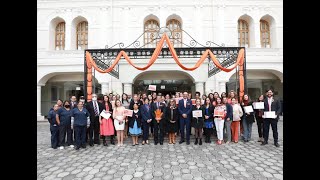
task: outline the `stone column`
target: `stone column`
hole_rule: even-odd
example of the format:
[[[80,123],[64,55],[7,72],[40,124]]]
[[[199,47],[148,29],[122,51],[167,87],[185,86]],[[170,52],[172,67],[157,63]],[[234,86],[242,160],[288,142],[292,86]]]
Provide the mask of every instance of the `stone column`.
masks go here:
[[[132,83],[123,83],[123,92],[127,94],[131,94],[132,96]]]
[[[109,94],[110,93],[109,90],[109,82],[103,82],[99,83],[101,84],[101,93],[104,94]]]
[[[219,94],[223,93],[221,92],[226,92],[226,82],[224,81],[220,81],[219,84]]]
[[[195,88],[197,92],[200,92],[201,96],[204,94],[204,82],[196,82],[195,84]]]
[[[43,85],[37,85],[37,121],[41,121],[44,120],[44,116],[41,115],[41,86],[45,86]]]

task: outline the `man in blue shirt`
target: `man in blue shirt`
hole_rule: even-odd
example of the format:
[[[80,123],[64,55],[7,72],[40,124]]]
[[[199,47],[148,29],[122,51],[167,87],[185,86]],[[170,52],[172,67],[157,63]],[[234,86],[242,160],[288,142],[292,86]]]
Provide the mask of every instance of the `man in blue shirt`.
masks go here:
[[[57,104],[55,104],[52,110],[49,111],[48,116],[48,120],[50,124],[51,138],[51,146],[53,149],[57,149],[58,145],[58,141],[59,127],[56,121],[56,115],[59,108],[59,105]]]

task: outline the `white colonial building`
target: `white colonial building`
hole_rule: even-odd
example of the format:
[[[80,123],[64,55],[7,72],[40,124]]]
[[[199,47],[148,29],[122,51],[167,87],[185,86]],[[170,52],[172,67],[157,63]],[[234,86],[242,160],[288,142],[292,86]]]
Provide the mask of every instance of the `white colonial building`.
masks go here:
[[[247,86],[249,95],[254,98],[264,93],[267,88],[274,88],[275,96],[282,99],[283,90],[282,86],[283,78],[283,0],[177,0],[173,1],[165,0],[44,0],[38,0],[37,17],[37,105],[38,121],[48,114],[49,108],[59,99],[66,100],[72,95],[79,96],[83,94],[84,74],[84,49],[102,49],[121,42],[127,45],[135,41],[145,30],[150,34],[156,29],[162,27],[170,27],[177,31],[181,28],[202,44],[211,41],[227,47],[246,47]],[[96,93],[104,93],[114,92],[120,94],[124,93],[131,94],[141,91],[145,85],[166,83],[162,91],[173,87],[174,90],[187,90],[194,93],[196,91],[207,94],[216,91],[220,93],[235,89],[235,82],[236,74],[234,70],[230,73],[222,72],[208,78],[208,65],[207,61],[195,71],[183,71],[171,57],[166,59],[159,59],[146,72],[137,70],[122,59],[119,64],[119,79],[115,78],[108,74],[95,73],[94,84]],[[181,60],[186,67],[192,67],[199,59],[191,58]],[[145,66],[149,59],[133,61],[139,66]],[[147,35],[142,38],[141,43],[146,42],[152,37]],[[187,36],[182,36],[181,41],[189,43],[190,39],[183,39]],[[185,46],[174,42],[175,47]],[[146,47],[155,47],[152,43]]]

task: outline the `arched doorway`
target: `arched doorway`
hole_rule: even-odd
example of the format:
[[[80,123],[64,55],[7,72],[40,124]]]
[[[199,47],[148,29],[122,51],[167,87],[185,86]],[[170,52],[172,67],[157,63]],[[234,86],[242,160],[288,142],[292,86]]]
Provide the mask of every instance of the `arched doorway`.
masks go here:
[[[247,84],[248,94],[251,99],[252,100],[256,100],[261,94],[265,94],[265,91],[270,88],[273,89],[275,97],[282,101],[283,97],[283,91],[282,74],[281,72],[272,70],[248,70],[247,68]],[[239,86],[237,86],[236,79],[236,74],[233,74],[230,78],[226,85],[227,93],[231,90],[239,90]]]
[[[70,73],[67,72],[63,73],[54,73],[46,75],[49,76],[47,81],[43,82],[45,84],[41,89],[41,114],[45,116],[47,116],[49,109],[56,103],[58,99],[61,99],[62,101],[70,99],[72,95],[75,95],[78,100],[80,96],[84,96],[84,94],[83,73],[79,72],[74,72]],[[93,78],[95,88],[93,90],[94,93],[101,93],[101,86],[98,82],[96,78]]]
[[[133,92],[136,93],[145,93],[149,94],[152,92],[148,90],[149,85],[156,85],[156,91],[157,93],[168,94],[172,95],[176,92],[182,92],[186,91],[191,93],[194,94],[195,90],[194,80],[192,76],[185,72],[179,71],[149,71],[139,74],[133,81]]]

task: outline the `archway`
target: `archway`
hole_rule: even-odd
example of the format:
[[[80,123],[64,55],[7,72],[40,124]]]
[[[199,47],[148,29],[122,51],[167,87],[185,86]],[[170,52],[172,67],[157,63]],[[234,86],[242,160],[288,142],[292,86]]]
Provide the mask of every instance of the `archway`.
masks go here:
[[[247,68],[247,84],[248,94],[252,101],[253,100],[257,99],[261,94],[265,94],[265,91],[270,88],[274,90],[274,96],[282,101],[283,97],[283,85],[282,83],[283,75],[282,73],[278,71],[270,70],[263,69],[263,70],[256,69],[252,69],[248,70]],[[238,90],[240,86],[237,86],[236,79],[236,73],[234,73],[230,78],[226,85],[227,91],[228,92],[231,90]]]
[[[172,95],[176,92],[182,92],[186,91],[191,93],[194,94],[195,90],[194,78],[192,76],[185,72],[181,71],[148,71],[146,72],[140,73],[135,79],[134,77],[133,86],[133,93],[145,93],[149,94],[152,92],[148,91],[148,85],[156,85],[156,92],[159,93]]]

